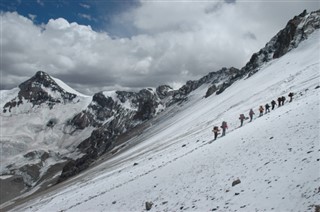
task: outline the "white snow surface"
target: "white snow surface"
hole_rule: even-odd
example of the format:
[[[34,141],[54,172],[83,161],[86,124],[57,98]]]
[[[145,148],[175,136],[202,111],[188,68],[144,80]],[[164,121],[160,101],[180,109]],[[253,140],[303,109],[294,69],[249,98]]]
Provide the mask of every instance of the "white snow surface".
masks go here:
[[[202,86],[191,94],[188,101],[181,106],[171,108],[160,115],[155,122],[156,124],[140,135],[131,139],[131,141],[139,141],[139,144],[103,163],[65,182],[67,186],[61,187],[14,208],[13,211],[144,211],[146,202],[153,202],[152,211],[176,211],[180,210],[199,211],[314,211],[314,205],[320,205],[319,182],[320,149],[319,144],[320,106],[319,89],[315,89],[319,84],[320,75],[319,54],[320,44],[319,40],[320,34],[318,30],[291,52],[276,60],[269,62],[250,78],[239,80],[221,94],[203,98],[207,87]],[[250,107],[258,114],[257,108],[280,96],[287,96],[290,91],[295,93],[293,102],[284,105],[259,118],[257,116],[250,124],[247,120],[239,129],[239,113],[248,114]],[[225,137],[220,137],[212,143],[208,143],[213,137],[211,130],[214,125],[220,126],[223,120],[228,122],[229,128]],[[238,179],[242,182],[232,187],[232,182]]]
[[[11,97],[13,96],[17,96],[19,92],[20,89],[18,87],[10,90],[0,90],[0,106],[2,109],[4,105],[8,102],[12,100]]]
[[[90,97],[88,96],[83,94],[75,90],[69,86],[59,79],[57,78],[55,78],[51,76],[51,77],[61,88],[70,93],[75,94],[78,96],[85,97]]]

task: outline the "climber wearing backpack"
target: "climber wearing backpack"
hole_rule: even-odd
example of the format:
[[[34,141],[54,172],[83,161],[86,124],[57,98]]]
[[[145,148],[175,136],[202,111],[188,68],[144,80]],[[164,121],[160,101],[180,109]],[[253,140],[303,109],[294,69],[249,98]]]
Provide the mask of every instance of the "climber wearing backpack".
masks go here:
[[[220,130],[218,127],[219,126],[214,126],[213,130],[211,131],[214,132],[214,140],[216,140]]]
[[[249,112],[250,122],[251,122],[253,118],[254,113],[255,114],[253,110],[251,108]]]
[[[259,118],[260,117],[263,115],[264,109],[262,105],[259,107],[260,116],[259,114]]]
[[[266,113],[270,112],[270,108],[269,110],[270,106],[268,103],[265,105],[265,111],[266,109],[265,113],[268,114]]]
[[[244,126],[243,125],[243,121],[245,120],[245,118],[244,114],[240,114],[240,117],[239,118],[241,123],[240,127]]]
[[[290,97],[289,103],[290,102],[292,102],[292,99],[294,94],[291,92],[290,92],[288,96]]]
[[[222,136],[225,136],[226,132],[227,127],[228,129],[227,122],[223,121],[221,126],[222,132]]]
[[[282,99],[282,97],[278,97],[277,102],[278,100],[278,107],[282,106],[281,105]]]
[[[276,101],[272,100],[271,102],[272,108],[273,111],[275,107],[276,104],[277,106]]]
[[[285,96],[282,96],[281,99],[281,105],[283,106],[286,99]]]

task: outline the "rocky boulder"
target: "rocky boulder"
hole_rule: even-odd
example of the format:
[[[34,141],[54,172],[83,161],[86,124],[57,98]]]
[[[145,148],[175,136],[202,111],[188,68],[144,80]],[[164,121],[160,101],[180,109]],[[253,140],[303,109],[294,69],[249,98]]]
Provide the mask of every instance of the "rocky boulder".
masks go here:
[[[205,98],[209,97],[211,95],[217,91],[217,86],[215,85],[213,85],[209,87],[205,95]]]

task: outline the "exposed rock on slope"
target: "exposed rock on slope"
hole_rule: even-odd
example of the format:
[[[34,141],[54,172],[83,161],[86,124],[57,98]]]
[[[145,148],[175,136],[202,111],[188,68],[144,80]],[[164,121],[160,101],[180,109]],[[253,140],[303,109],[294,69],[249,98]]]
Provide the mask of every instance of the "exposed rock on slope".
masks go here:
[[[116,138],[120,135],[132,129],[147,120],[149,120],[155,116],[164,108],[164,106],[156,92],[152,89],[143,89],[138,92],[114,91],[116,92],[100,92],[95,94],[87,109],[76,115],[72,120],[70,124],[77,129],[84,129],[85,127],[92,126],[96,128],[91,134],[91,136],[83,141],[78,146],[78,148],[84,155],[76,160],[71,160],[69,164],[64,168],[60,178],[60,181],[75,174],[88,167],[94,160],[112,147]],[[164,96],[167,92],[168,87],[163,87],[157,90]]]

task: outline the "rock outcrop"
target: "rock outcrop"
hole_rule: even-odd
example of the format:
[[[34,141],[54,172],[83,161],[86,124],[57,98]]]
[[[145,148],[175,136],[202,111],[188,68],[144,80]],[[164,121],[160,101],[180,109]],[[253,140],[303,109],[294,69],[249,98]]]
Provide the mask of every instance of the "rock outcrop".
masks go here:
[[[76,174],[86,168],[98,157],[110,149],[114,144],[117,137],[132,129],[143,122],[151,119],[165,107],[162,102],[156,91],[149,88],[147,89],[143,89],[138,92],[117,91],[111,92],[101,92],[97,93],[93,96],[92,101],[86,109],[75,116],[69,124],[79,130],[89,126],[96,128],[91,134],[91,136],[80,143],[76,148],[85,155],[76,160],[71,160],[63,170],[60,179],[60,181]],[[160,93],[163,99],[170,89],[169,87],[164,86],[158,89],[158,93]]]

